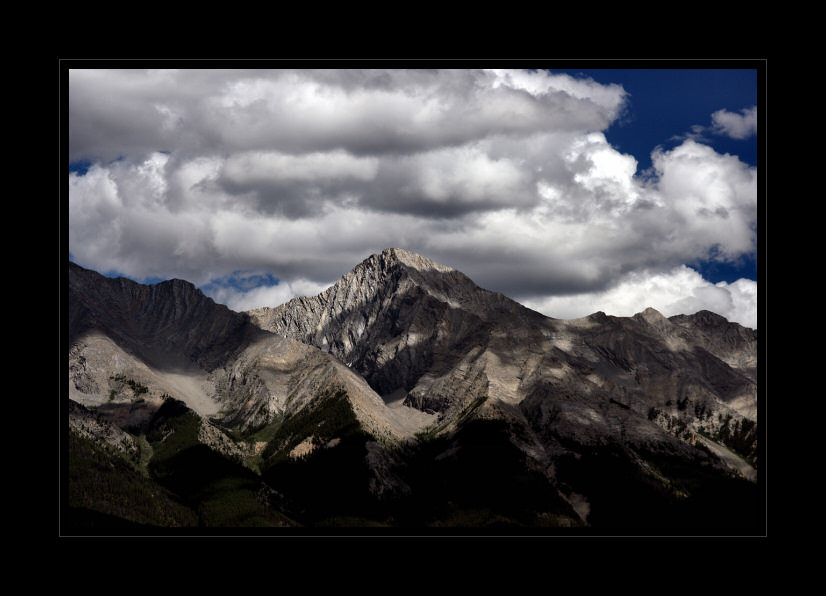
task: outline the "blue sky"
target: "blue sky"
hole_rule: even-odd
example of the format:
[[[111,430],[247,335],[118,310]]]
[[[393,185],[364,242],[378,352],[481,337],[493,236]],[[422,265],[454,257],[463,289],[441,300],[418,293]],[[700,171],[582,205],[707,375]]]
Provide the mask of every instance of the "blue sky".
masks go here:
[[[756,69],[663,68],[658,69],[567,69],[563,71],[575,77],[583,73],[597,82],[621,84],[629,94],[628,115],[607,130],[608,140],[620,151],[634,154],[643,170],[651,166],[649,155],[652,147],[660,144],[672,146],[696,125],[711,125],[710,115],[721,109],[736,113],[746,106],[756,106],[758,102],[758,73]],[[706,139],[720,152],[737,154],[740,159],[753,166],[757,166],[757,146],[753,137],[746,139],[733,139],[723,134]]]
[[[764,92],[755,62],[740,68],[656,68],[592,69],[587,61],[579,68],[541,71],[489,69],[338,69],[176,70],[161,62],[158,69],[72,69],[68,76],[69,256],[84,267],[149,283],[174,277],[190,280],[216,300],[237,310],[276,305],[297,295],[317,294],[369,255],[391,246],[403,247],[465,272],[481,286],[503,293],[554,318],[572,318],[598,311],[627,317],[651,305],[668,316],[707,308],[746,325],[757,327],[757,243],[760,143],[756,124]]]

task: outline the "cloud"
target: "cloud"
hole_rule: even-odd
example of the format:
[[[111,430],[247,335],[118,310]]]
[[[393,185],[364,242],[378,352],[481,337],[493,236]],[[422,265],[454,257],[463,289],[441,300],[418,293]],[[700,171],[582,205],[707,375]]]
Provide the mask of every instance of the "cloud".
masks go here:
[[[379,160],[368,157],[357,157],[337,150],[299,155],[257,151],[238,153],[225,160],[215,182],[225,191],[259,212],[269,214],[282,214],[292,218],[310,215],[319,211],[326,203],[346,201],[359,187],[375,178]]]
[[[740,114],[730,112],[724,109],[712,113],[713,131],[717,134],[722,134],[738,140],[744,139],[757,134],[757,107],[751,107],[753,108],[743,109]]]
[[[292,153],[343,150],[354,155],[407,154],[466,144],[495,135],[527,135],[534,131],[605,129],[625,103],[625,93],[620,86],[604,86],[548,73],[471,70],[331,70],[182,70],[178,71],[80,70],[69,72],[70,160],[109,160],[124,156],[139,160],[155,150],[175,147],[180,152],[205,155],[239,151],[264,150]]]
[[[756,250],[757,190],[757,171],[733,156],[717,154],[711,147],[689,140],[669,152],[655,151],[652,155],[653,167],[656,173],[654,188],[663,207],[663,225],[669,226],[679,233],[665,236],[668,243],[658,242],[661,249],[683,255],[692,254],[699,258],[714,249],[724,258],[732,260],[738,255],[752,253]]]
[[[180,277],[210,290],[210,295],[239,309],[274,305],[310,288],[316,294],[371,254],[392,246],[402,247],[463,271],[483,287],[535,304],[557,308],[571,300],[614,314],[583,296],[599,296],[624,309],[617,287],[629,303],[636,288],[638,302],[656,294],[643,291],[643,280],[679,282],[668,306],[683,299],[685,308],[704,303],[731,312],[749,312],[744,303],[757,300],[747,283],[720,288],[675,274],[683,264],[710,259],[729,261],[756,251],[756,169],[690,139],[669,150],[654,150],[651,172],[638,173],[636,159],[613,148],[603,132],[625,111],[627,95],[621,87],[541,72],[466,70],[341,70],[111,71],[83,70],[70,72],[70,159],[92,161],[86,174],[72,173],[69,180],[69,249],[79,264],[105,272],[113,271],[139,279]],[[280,281],[253,288],[237,286],[237,271],[267,272]],[[634,312],[656,304],[639,303]]]
[[[254,287],[245,288],[236,286],[236,280],[230,280],[225,278],[221,280],[214,280],[207,288],[201,288],[217,302],[224,305],[237,312],[245,312],[265,305],[274,306],[282,304],[293,298],[301,296],[314,296],[322,292],[328,286],[301,279],[296,280],[291,283],[269,283]]]
[[[388,212],[407,213],[430,217],[455,217],[474,212],[482,212],[515,206],[532,206],[538,199],[533,183],[533,173],[517,160],[510,157],[493,155],[487,143],[475,143],[469,146],[442,148],[424,153],[382,160],[375,180],[364,188],[358,203],[366,209]]]

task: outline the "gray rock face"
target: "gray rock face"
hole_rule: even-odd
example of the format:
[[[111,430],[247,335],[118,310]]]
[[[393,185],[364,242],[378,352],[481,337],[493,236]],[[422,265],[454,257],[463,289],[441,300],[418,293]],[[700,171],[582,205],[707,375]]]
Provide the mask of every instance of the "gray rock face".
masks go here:
[[[103,417],[72,400],[68,400],[69,427],[82,436],[124,453],[131,457],[138,457],[139,449],[133,437]]]
[[[758,339],[757,330],[747,328],[735,323],[730,323],[723,317],[707,310],[703,310],[691,315],[679,315],[669,318],[670,322],[684,330],[692,342],[725,362],[735,369],[746,374],[756,380],[757,376],[757,343]]]

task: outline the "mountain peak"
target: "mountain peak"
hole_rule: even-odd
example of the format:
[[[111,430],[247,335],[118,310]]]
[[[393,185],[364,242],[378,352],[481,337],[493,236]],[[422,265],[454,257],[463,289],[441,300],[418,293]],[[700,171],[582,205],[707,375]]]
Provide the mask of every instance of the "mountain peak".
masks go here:
[[[416,253],[400,248],[385,248],[379,256],[383,259],[397,262],[421,271],[424,270],[433,270],[441,272],[451,272],[453,269],[444,265],[439,264],[431,260]]]
[[[648,307],[642,311],[636,314],[632,318],[638,320],[645,321],[651,324],[660,324],[664,321],[667,321],[666,317],[657,310],[652,307]]]

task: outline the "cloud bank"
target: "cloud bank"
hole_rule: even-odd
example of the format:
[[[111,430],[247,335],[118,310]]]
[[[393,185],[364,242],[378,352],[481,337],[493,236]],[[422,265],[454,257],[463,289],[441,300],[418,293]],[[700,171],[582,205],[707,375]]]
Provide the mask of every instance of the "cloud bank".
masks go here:
[[[684,265],[703,260],[730,261],[756,252],[757,171],[733,156],[717,154],[710,146],[689,138],[670,150],[652,148],[652,170],[641,175],[634,157],[615,150],[604,135],[627,107],[628,97],[623,87],[543,72],[479,70],[217,70],[78,70],[69,75],[69,159],[91,164],[86,172],[69,174],[69,251],[79,265],[141,279],[180,277],[191,281],[234,310],[276,305],[296,295],[316,294],[371,254],[393,245],[414,251],[464,272],[483,287],[501,292],[555,318],[572,318],[600,311],[625,316],[652,306],[667,315],[706,308],[756,328],[756,282],[713,285]],[[752,134],[756,114],[719,111],[712,116],[715,127],[732,135]],[[234,281],[261,273],[279,280],[249,288]]]

